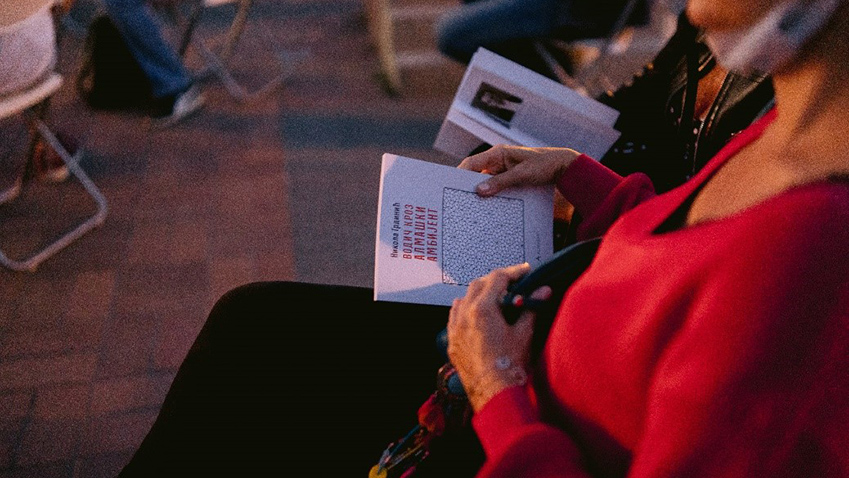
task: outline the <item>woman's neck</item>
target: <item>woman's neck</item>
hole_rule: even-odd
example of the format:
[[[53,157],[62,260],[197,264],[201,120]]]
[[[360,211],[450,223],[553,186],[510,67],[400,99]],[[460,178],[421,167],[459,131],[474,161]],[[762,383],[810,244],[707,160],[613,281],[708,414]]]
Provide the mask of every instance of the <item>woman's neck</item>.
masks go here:
[[[781,155],[790,162],[787,166],[806,175],[838,168],[849,172],[849,77],[849,2],[846,2],[836,16],[827,32],[814,39],[792,66],[774,75],[776,103],[779,113],[777,118],[764,135],[765,141],[776,147],[776,151],[791,151],[794,155]]]
[[[692,225],[711,220],[726,217],[765,200],[793,187],[822,180],[835,175],[849,174],[849,47],[849,1],[846,1],[837,19],[827,32],[814,40],[791,66],[773,76],[778,115],[759,138],[739,152],[718,170],[697,195],[688,213],[686,224]]]

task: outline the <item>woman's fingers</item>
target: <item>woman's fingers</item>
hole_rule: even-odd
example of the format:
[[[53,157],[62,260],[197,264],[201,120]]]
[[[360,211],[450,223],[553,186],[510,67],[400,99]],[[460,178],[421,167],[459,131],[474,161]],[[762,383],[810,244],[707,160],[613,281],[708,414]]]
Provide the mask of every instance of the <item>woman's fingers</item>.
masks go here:
[[[532,184],[531,177],[529,177],[525,168],[516,167],[491,177],[480,183],[476,186],[476,192],[482,196],[491,196],[511,187]]]
[[[467,157],[460,163],[459,168],[478,172],[486,171],[491,174],[497,174],[506,170],[506,157],[509,153],[507,151],[507,147],[503,145],[497,145],[481,153]]]
[[[572,150],[564,148],[532,148],[498,145],[487,151],[467,158],[458,166],[464,169],[492,174],[493,176],[482,182],[476,188],[477,193],[482,196],[492,196],[510,187],[549,184],[554,183],[568,166],[579,154]]]
[[[529,272],[531,268],[527,262],[505,268],[499,269],[471,282],[467,290],[467,295],[461,300],[456,300],[452,309],[456,309],[460,303],[465,303],[479,311],[486,311],[486,315],[500,315],[501,302],[510,284],[518,280]]]
[[[505,268],[501,269],[506,275],[510,282],[516,281],[522,277],[529,272],[531,267],[529,263],[525,263],[519,264]]]

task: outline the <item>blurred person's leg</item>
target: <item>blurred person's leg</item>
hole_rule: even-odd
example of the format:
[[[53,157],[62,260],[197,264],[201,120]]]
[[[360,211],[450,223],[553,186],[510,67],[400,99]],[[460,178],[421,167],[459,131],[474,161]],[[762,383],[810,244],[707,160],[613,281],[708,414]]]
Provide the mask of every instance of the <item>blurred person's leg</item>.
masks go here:
[[[532,39],[547,36],[557,27],[556,21],[563,2],[559,0],[485,0],[467,4],[441,18],[437,26],[438,49],[448,56],[467,64],[476,50],[481,46],[509,57],[503,51],[509,42]]]
[[[128,47],[151,82],[153,96],[157,98],[174,97],[185,91],[191,86],[192,80],[173,47],[166,42],[162,35],[161,28],[145,0],[104,0],[110,17],[124,38]]]
[[[121,476],[289,476],[311,469],[316,476],[366,476],[388,443],[404,435],[416,422],[417,409],[435,389],[436,372],[443,362],[435,346],[435,335],[446,325],[448,308],[374,301],[370,289],[287,283],[261,283],[241,287],[225,295],[217,303],[178,372],[154,426]]]

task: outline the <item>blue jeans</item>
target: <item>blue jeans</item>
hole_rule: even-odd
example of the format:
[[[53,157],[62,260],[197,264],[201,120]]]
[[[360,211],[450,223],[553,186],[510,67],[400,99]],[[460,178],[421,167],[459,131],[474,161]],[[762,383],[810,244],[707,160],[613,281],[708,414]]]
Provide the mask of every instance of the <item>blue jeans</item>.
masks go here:
[[[532,49],[520,47],[520,43],[555,36],[567,40],[606,35],[624,6],[625,0],[604,0],[599,3],[579,0],[478,0],[464,5],[458,9],[443,16],[437,26],[438,48],[446,55],[467,64],[476,50],[481,46],[523,64],[523,58],[512,58]]]
[[[178,94],[188,89],[192,81],[190,75],[183,65],[176,51],[164,40],[158,22],[144,0],[104,0],[110,17],[122,35],[129,49],[151,82],[153,97],[162,98]]]
[[[485,0],[463,5],[461,8],[442,17],[437,26],[438,48],[445,54],[466,64],[479,46],[491,49],[496,45],[513,40],[537,38],[547,35],[554,29],[560,0]]]

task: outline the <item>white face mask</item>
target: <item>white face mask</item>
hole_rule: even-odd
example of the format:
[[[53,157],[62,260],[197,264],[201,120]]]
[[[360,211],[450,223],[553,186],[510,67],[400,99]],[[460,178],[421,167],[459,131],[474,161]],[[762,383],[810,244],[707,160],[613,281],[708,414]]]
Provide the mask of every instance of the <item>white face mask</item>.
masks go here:
[[[812,0],[804,2],[799,0],[787,0],[774,7],[757,23],[735,30],[705,33],[705,40],[715,56],[719,64],[729,70],[748,75],[755,74],[770,75],[796,56],[805,43],[821,30],[836,12],[842,0]]]

